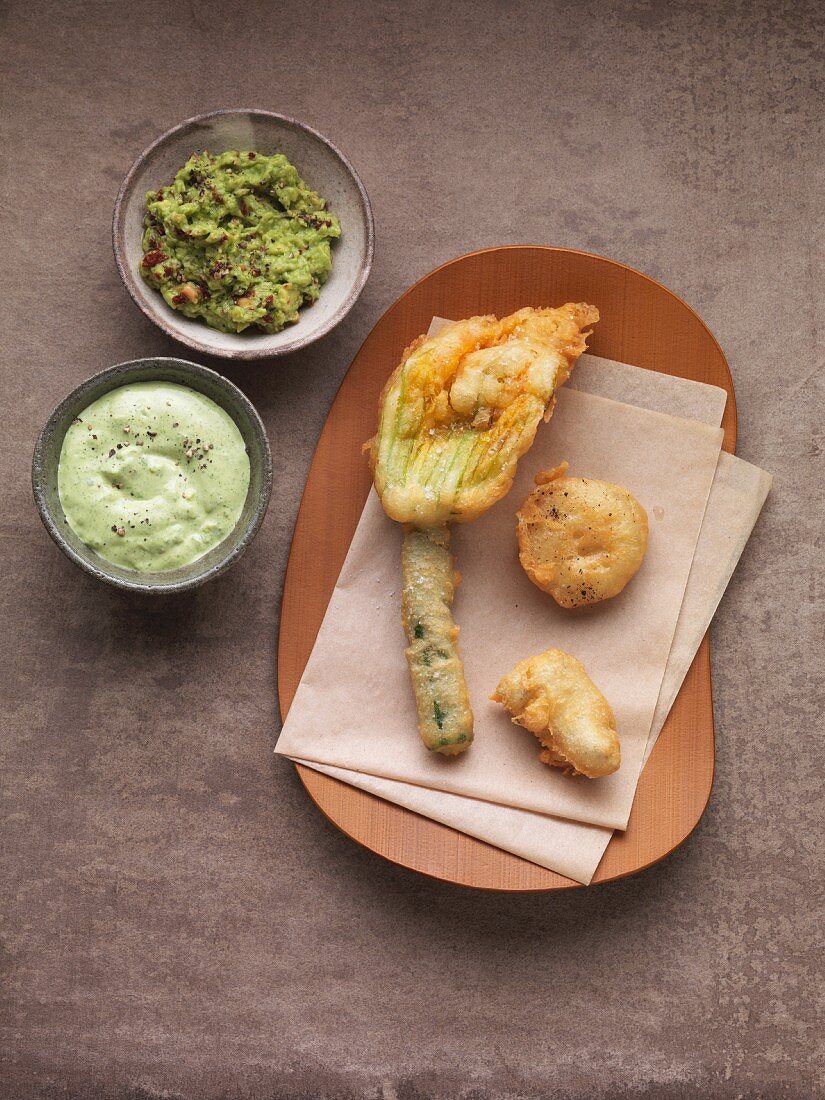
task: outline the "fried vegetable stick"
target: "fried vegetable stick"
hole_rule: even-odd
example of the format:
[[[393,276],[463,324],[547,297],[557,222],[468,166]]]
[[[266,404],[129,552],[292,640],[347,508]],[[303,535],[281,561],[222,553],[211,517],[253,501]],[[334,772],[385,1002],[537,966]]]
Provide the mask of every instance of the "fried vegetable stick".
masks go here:
[[[427,748],[446,755],[455,755],[467,748],[473,737],[473,719],[462,665],[457,648],[458,628],[453,621],[451,610],[456,583],[453,555],[450,550],[450,533],[446,524],[422,530],[414,528],[405,530],[402,548],[402,619],[409,645],[406,651],[418,712],[419,731]]]
[[[475,317],[449,325],[433,337],[420,337],[407,349],[381,395],[378,433],[368,444],[375,485],[387,515],[411,528],[404,540],[405,572],[413,577],[419,560],[426,565],[419,606],[440,611],[433,621],[438,631],[429,641],[449,654],[444,667],[452,682],[450,698],[455,708],[448,733],[438,727],[436,707],[443,706],[434,689],[441,683],[427,674],[417,649],[410,661],[422,739],[432,750],[452,756],[470,746],[472,722],[455,641],[457,632],[450,611],[453,586],[445,583],[446,570],[453,571],[444,524],[470,522],[504,496],[512,484],[518,461],[531,445],[540,421],[551,417],[555,390],[565,381],[586,344],[585,326],[598,321],[598,311],[590,305],[570,303],[556,309],[522,309],[500,320],[492,316]]]

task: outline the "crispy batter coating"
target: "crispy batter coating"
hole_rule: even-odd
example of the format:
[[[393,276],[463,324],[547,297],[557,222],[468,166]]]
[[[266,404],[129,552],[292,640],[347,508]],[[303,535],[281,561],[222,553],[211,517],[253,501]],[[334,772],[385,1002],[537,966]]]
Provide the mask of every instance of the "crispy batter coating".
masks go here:
[[[517,513],[517,534],[520,561],[531,580],[564,608],[572,608],[601,601],[616,596],[637,572],[645,555],[648,539],[648,519],[644,509],[627,489],[596,479],[564,476],[568,466],[566,462],[559,467],[536,475],[537,487],[526,499]]]
[[[473,719],[462,665],[457,648],[459,629],[454,623],[450,610],[457,581],[450,545],[450,533],[447,525],[426,530],[406,529],[402,547],[402,620],[409,644],[406,653],[417,704],[419,731],[427,749],[446,755],[456,755],[469,747],[473,737]]]
[[[472,717],[456,641],[458,630],[452,619],[453,567],[447,523],[472,521],[510,489],[518,460],[531,445],[542,417],[549,419],[556,388],[564,382],[585,346],[585,326],[598,320],[598,310],[586,304],[568,304],[555,310],[526,308],[500,320],[488,315],[453,323],[431,338],[421,337],[408,347],[381,394],[378,434],[367,444],[375,485],[387,515],[407,526],[402,553],[404,579],[403,620],[409,643],[407,652],[422,738],[429,748],[449,756],[465,751],[472,739]]]
[[[598,320],[598,311],[590,305],[569,303],[557,309],[526,308],[500,320],[492,316],[476,317],[449,325],[433,337],[417,339],[408,349],[381,394],[379,430],[368,446],[376,487],[388,516],[423,528],[446,522],[470,522],[509,491],[518,460],[531,445],[541,418],[549,419],[555,389],[564,382],[586,345],[586,326]]]
[[[572,774],[595,778],[611,774],[620,768],[621,755],[614,715],[609,705],[577,659],[556,648],[523,660],[501,680],[491,698],[500,703],[512,714],[512,720],[534,733],[544,747],[539,758],[548,765],[562,767]]]

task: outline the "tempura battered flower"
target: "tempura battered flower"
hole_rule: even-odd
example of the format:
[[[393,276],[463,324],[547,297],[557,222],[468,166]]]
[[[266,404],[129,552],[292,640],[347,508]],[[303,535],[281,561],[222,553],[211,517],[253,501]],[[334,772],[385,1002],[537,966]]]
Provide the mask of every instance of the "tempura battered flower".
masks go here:
[[[590,478],[565,477],[567,462],[557,468],[536,475],[537,488],[527,497],[517,513],[517,536],[521,563],[531,580],[564,608],[573,608],[611,598],[620,593],[640,568],[647,547],[648,521],[646,511],[628,490],[620,486]]]
[[[501,320],[486,315],[451,324],[433,337],[419,339],[410,346],[382,393],[379,429],[369,448],[375,483],[387,514],[397,521],[426,526],[447,522],[470,522],[509,491],[518,460],[532,444],[540,419],[550,419],[554,390],[564,382],[586,345],[584,328],[598,320],[598,310],[586,304],[568,304],[557,309],[523,309]]]
[[[403,621],[410,647],[406,651],[415,693],[421,737],[429,749],[451,755],[464,751],[472,739],[472,715],[456,642],[458,631],[450,612],[455,587],[447,523],[472,521],[509,491],[519,459],[531,445],[541,418],[550,419],[556,388],[564,382],[586,345],[584,327],[598,320],[598,310],[586,304],[568,304],[555,310],[526,308],[500,320],[490,315],[453,323],[433,337],[420,337],[408,349],[382,392],[378,433],[368,446],[377,491],[388,516],[405,525],[402,565],[404,590]]]
[[[589,677],[580,661],[558,649],[550,649],[543,653],[523,660],[501,680],[491,698],[500,703],[511,713],[513,722],[521,725],[536,735],[543,747],[539,758],[546,764],[563,768],[574,774],[595,778],[611,774],[620,768],[621,754],[614,715],[607,701]]]

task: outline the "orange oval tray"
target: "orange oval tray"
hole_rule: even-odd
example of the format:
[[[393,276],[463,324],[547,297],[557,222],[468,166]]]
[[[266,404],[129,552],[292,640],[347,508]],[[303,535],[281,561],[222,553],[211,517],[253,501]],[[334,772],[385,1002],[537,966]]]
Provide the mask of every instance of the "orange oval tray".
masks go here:
[[[374,433],[380,389],[412,339],[426,330],[434,316],[457,318],[489,313],[504,315],[524,305],[556,305],[570,300],[597,304],[602,317],[589,343],[593,354],[723,387],[729,397],[723,421],[725,450],[734,452],[736,437],[736,412],[732,381],[724,355],[707,327],[681,299],[653,280],[620,263],[580,251],[536,246],[512,246],[477,251],[445,264],[420,280],[387,311],[364,342],[342,383],[318,443],[299,510],[285,578],[279,639],[278,676],[281,716],[285,718],[302,675],[372,482],[361,444]],[[628,828],[612,838],[593,881],[603,882],[635,872],[666,856],[692,832],[707,805],[713,780],[714,742],[709,640],[705,637],[640,780]],[[569,879],[305,767],[296,768],[310,796],[327,817],[353,839],[395,863],[450,882],[479,888],[509,890],[552,890],[579,885]]]

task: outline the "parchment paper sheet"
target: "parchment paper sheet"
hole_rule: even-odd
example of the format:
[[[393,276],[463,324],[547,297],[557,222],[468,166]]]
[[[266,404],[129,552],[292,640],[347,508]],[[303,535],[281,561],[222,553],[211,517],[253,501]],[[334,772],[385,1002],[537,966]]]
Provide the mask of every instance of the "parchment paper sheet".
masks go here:
[[[562,389],[551,425],[540,428],[535,446],[523,460],[512,493],[477,522],[455,530],[455,551],[464,580],[455,607],[476,722],[476,741],[469,753],[450,761],[429,755],[418,740],[399,617],[399,529],[385,517],[375,494],[369,498],[276,751],[285,755],[524,809],[609,827],[625,827],[632,801],[719,452],[722,431],[570,389]],[[529,582],[518,564],[514,532],[514,509],[531,488],[534,471],[569,459],[572,471],[628,485],[647,509],[651,523],[650,545],[643,567],[624,593],[610,602],[577,613],[564,612]],[[617,775],[595,782],[567,777],[540,764],[533,736],[511,724],[506,713],[487,699],[499,677],[519,659],[555,644],[579,657],[614,707],[622,741],[623,763]]]
[[[682,606],[658,701],[644,758],[646,764],[703,637],[706,632],[749,538],[772,484],[772,475],[726,452],[721,451]]]
[[[301,761],[309,767],[498,847],[584,884],[590,883],[614,830],[527,811],[324,765]]]
[[[564,387],[579,390],[645,409],[719,427],[727,400],[727,392],[722,388],[641,368],[584,353]]]
[[[769,474],[729,454],[721,452],[665,674],[645,756],[646,761],[733,572],[765,500],[772,480]],[[583,883],[590,883],[614,830],[520,810],[354,772],[306,762],[311,767]]]

